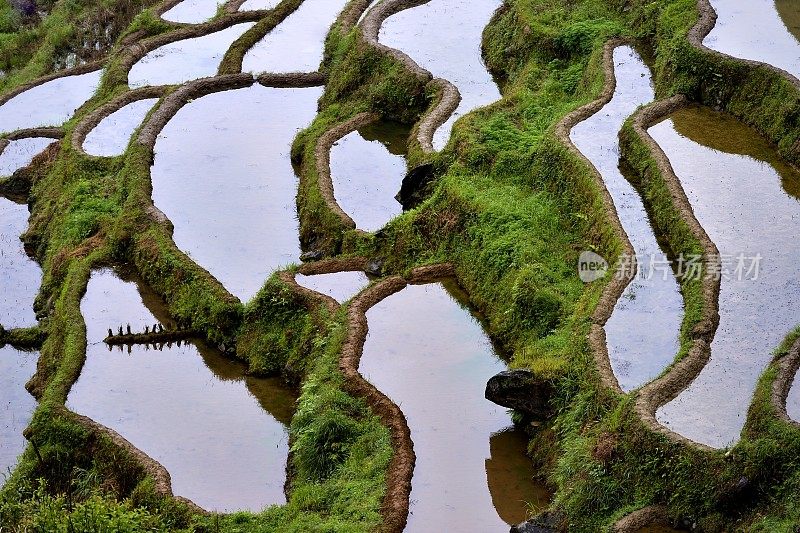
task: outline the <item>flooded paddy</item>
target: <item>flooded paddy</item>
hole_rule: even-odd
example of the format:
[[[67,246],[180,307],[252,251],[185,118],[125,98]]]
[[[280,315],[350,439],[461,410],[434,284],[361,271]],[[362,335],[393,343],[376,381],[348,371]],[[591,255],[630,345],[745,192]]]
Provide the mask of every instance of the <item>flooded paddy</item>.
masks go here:
[[[298,223],[295,204],[297,178],[290,160],[290,148],[296,133],[313,121],[322,88],[287,89],[267,88],[257,84],[249,88],[212,94],[195,100],[181,109],[159,135],[155,148],[155,160],[152,172],[154,204],[166,214],[175,226],[174,238],[176,245],[212,274],[232,293],[244,301],[251,299],[275,269],[297,261],[300,254]]]
[[[246,0],[242,5],[238,11],[245,11],[260,10],[271,9],[275,7],[279,4],[281,0]]]
[[[404,10],[388,18],[382,26],[379,36],[380,43],[406,53],[419,65],[432,73],[434,77],[446,79],[455,85],[461,94],[462,100],[453,115],[434,133],[433,146],[440,151],[449,139],[453,124],[459,117],[477,108],[494,102],[501,97],[497,86],[483,63],[481,47],[483,31],[494,12],[502,3],[498,0],[476,2],[468,0],[432,0],[427,3],[413,8]]]
[[[38,354],[34,352],[22,352],[10,347],[0,347],[0,488],[16,464],[18,458],[25,450],[27,442],[23,435],[23,431],[27,428],[36,407],[36,401],[25,388],[25,384],[35,372]]]
[[[346,4],[348,0],[304,0],[300,7],[245,54],[242,67],[243,72],[263,72],[280,73],[317,71],[322,60],[325,39],[331,26]]]
[[[125,106],[103,119],[87,136],[83,144],[83,148],[88,154],[98,156],[116,156],[124,153],[133,133],[141,124],[152,107],[158,102],[158,98],[152,98],[135,101]]]
[[[340,303],[344,303],[352,298],[369,284],[370,280],[364,272],[358,271],[342,272],[307,276],[300,274],[295,275],[295,279],[298,284],[302,286],[328,296]]]
[[[786,405],[787,409],[787,413],[792,420],[800,422],[800,379],[795,375],[795,379],[788,395]]]
[[[800,255],[800,242],[796,237],[796,226],[800,219],[800,174],[783,162],[773,148],[753,131],[731,117],[702,108],[690,108],[675,113],[671,118],[651,128],[650,133],[666,152],[687,194],[697,218],[720,251],[723,270],[720,299],[720,324],[711,348],[711,360],[695,381],[675,400],[659,409],[657,419],[679,434],[712,446],[721,447],[738,440],[757,380],[772,357],[772,352],[800,321],[796,302],[800,293],[797,259]]]
[[[178,84],[195,79],[214,76],[225,53],[234,41],[255,24],[252,22],[245,22],[205,36],[187,39],[164,45],[148,53],[133,66],[129,73],[128,79],[130,87],[152,86]]]
[[[39,265],[27,255],[20,237],[27,229],[29,213],[26,205],[13,202],[4,198],[0,198],[0,288],[0,326],[9,329],[36,325],[37,321],[33,308],[34,301],[40,286],[42,275]]]
[[[718,15],[717,23],[703,43],[710,48],[735,57],[764,62],[784,70],[800,78],[800,41],[798,37],[800,22],[800,14],[795,0],[780,2],[773,0],[710,0]]]
[[[52,80],[27,90],[12,98],[0,107],[0,133],[14,131],[19,129],[49,126],[59,126],[71,118],[75,111],[91,97],[99,85],[101,74],[100,70],[83,74],[63,77]]]
[[[10,141],[9,143],[0,155],[0,177],[11,175],[18,170],[30,164],[34,157],[40,153],[48,146],[57,140],[51,138],[35,137]]]
[[[352,218],[359,229],[371,232],[379,230],[389,221],[402,213],[402,205],[395,199],[406,173],[407,140],[410,134],[409,128],[400,124],[383,122],[369,125],[344,137],[333,146],[330,157],[331,175],[334,187],[334,195],[342,210]]]
[[[634,249],[638,263],[637,275],[623,293],[605,327],[609,355],[612,367],[622,389],[628,391],[640,387],[656,377],[671,363],[678,351],[680,327],[683,316],[683,301],[677,281],[671,268],[663,263],[668,259],[660,247],[639,193],[624,176],[620,170],[618,133],[626,119],[640,106],[652,101],[654,94],[649,70],[637,53],[629,46],[615,48],[614,54],[617,82],[614,98],[600,111],[574,128],[571,133],[572,141],[599,171],[613,200],[622,225],[628,236]]]
[[[224,3],[224,0],[182,0],[182,1],[164,13],[163,12],[162,18],[169,21],[181,23],[196,24],[204,22],[214,17],[218,10],[219,5]]]
[[[549,493],[534,482],[532,465],[525,455],[526,437],[513,429],[506,410],[484,399],[484,391],[487,380],[507,367],[494,351],[480,324],[457,298],[462,298],[460,290],[452,283],[408,287],[377,304],[367,312],[369,331],[360,365],[361,374],[400,407],[408,420],[416,456],[408,531],[498,531],[526,520],[528,511],[535,513],[548,505]]]
[[[110,269],[93,273],[81,307],[87,326],[87,358],[81,376],[69,395],[68,407],[116,431],[165,467],[170,473],[175,494],[186,497],[208,510],[231,511],[242,509],[257,511],[271,504],[279,504],[285,501],[283,489],[288,448],[287,426],[292,418],[296,396],[275,379],[262,379],[246,376],[244,365],[226,358],[201,342],[110,349],[103,341],[108,329],[130,324],[136,333],[159,322],[169,329],[172,325],[159,299],[141,284],[121,279]]]

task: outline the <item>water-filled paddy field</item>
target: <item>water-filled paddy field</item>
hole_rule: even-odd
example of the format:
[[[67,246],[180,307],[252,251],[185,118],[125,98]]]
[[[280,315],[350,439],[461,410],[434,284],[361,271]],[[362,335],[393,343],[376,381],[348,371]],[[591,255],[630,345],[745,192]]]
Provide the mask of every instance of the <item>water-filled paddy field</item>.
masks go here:
[[[18,1],[0,9],[0,436],[0,529],[46,531],[529,531],[550,532],[794,531],[799,525],[800,383],[793,382],[800,362],[796,223],[800,222],[800,8],[786,0],[667,0],[658,3],[423,0],[182,0],[123,7],[134,22],[96,62],[60,71],[64,57],[84,57],[69,38],[92,16],[110,25],[121,6],[76,6],[60,2],[31,11]],[[684,268],[687,259],[705,276],[694,281]],[[593,274],[585,279],[583,258],[591,251]]]

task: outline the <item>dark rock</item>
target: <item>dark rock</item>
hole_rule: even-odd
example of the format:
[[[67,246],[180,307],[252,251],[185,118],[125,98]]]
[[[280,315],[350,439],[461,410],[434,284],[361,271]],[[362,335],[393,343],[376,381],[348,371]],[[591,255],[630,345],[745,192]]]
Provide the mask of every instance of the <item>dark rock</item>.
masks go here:
[[[738,508],[749,503],[753,496],[753,491],[754,487],[752,482],[746,477],[742,477],[737,480],[726,484],[720,491],[718,498],[718,505],[724,509],[733,509]]]
[[[531,522],[525,522],[511,527],[510,533],[555,533],[558,531],[551,528],[540,526]]]
[[[515,526],[511,526],[511,533],[559,533],[566,530],[566,517],[559,511],[546,511],[531,519]]]
[[[547,511],[523,523],[511,527],[510,533],[558,533],[566,531],[565,522],[565,517],[561,512],[555,511]]]
[[[304,253],[300,255],[300,260],[304,262],[308,262],[317,261],[323,258],[323,252],[318,250],[313,250]]]
[[[414,207],[424,200],[424,191],[427,185],[433,181],[434,177],[434,168],[432,164],[429,163],[418,166],[410,171],[403,180],[401,188],[395,198],[406,210]]]
[[[487,384],[485,394],[486,399],[504,407],[516,410],[537,420],[544,420],[552,417],[554,413],[550,400],[555,392],[552,383],[537,377],[531,372],[526,370],[508,370],[500,373],[492,377]]]
[[[385,261],[381,258],[375,258],[370,260],[369,260],[365,268],[365,273],[371,276],[380,277],[382,274]]]

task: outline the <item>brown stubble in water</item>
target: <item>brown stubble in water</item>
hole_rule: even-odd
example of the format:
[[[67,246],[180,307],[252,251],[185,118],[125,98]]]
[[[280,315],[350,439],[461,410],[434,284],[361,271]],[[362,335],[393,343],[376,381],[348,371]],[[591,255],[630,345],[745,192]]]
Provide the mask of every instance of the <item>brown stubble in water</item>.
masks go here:
[[[202,339],[194,337],[191,341],[198,351],[207,367],[222,381],[244,381],[248,390],[265,410],[281,423],[288,426],[294,414],[298,393],[279,377],[262,378],[248,375],[247,365],[243,362],[226,357]],[[176,324],[172,319],[162,298],[145,283],[138,274],[128,269],[117,269],[116,272],[121,280],[135,283],[144,304],[165,328],[175,328]]]
[[[283,503],[287,452],[287,428],[296,400],[296,394],[277,380],[247,376],[245,364],[227,357],[196,338],[187,343],[152,346],[137,345],[110,352],[102,341],[108,328],[116,329],[128,321],[135,332],[159,322],[169,329],[175,326],[160,298],[130,272],[119,276],[107,268],[93,274],[81,306],[87,325],[87,359],[80,378],[73,387],[68,400],[71,409],[115,430],[170,471],[174,492],[209,510],[232,511],[243,509],[258,511],[265,505]]]

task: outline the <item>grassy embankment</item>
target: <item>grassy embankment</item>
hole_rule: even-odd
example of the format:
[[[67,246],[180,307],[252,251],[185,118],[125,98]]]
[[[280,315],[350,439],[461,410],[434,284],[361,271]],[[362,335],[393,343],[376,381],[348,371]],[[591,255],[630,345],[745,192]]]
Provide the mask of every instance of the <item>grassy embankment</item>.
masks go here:
[[[486,32],[486,61],[504,79],[504,100],[461,121],[447,150],[434,161],[440,176],[430,199],[371,238],[345,231],[326,208],[316,187],[313,146],[326,127],[366,110],[380,111],[386,118],[414,120],[431,95],[395,63],[375,53],[353,34],[330,36],[326,66],[331,78],[318,119],[298,140],[292,153],[304,166],[299,204],[304,234],[325,240],[333,251],[385,256],[390,272],[439,261],[452,261],[472,300],[488,318],[490,334],[514,354],[512,366],[529,368],[558,384],[558,418],[537,432],[531,450],[559,490],[556,505],[566,511],[575,530],[593,531],[634,508],[665,501],[676,516],[693,516],[709,529],[724,525],[726,486],[748,474],[760,493],[776,497],[775,513],[782,513],[789,485],[774,490],[779,467],[795,471],[785,452],[773,449],[778,439],[744,440],[728,460],[675,445],[644,427],[632,411],[632,399],[602,390],[586,340],[590,315],[603,287],[581,285],[573,270],[579,251],[592,248],[612,259],[619,251],[588,168],[565,149],[552,134],[555,124],[568,112],[595,98],[604,83],[600,63],[601,46],[609,37],[633,33],[656,44],[657,82],[661,96],[680,90],[694,96],[707,90],[708,82],[693,66],[700,61],[683,42],[696,14],[691,0],[631,5],[624,15],[595,0],[570,3],[516,0]],[[87,436],[57,413],[81,366],[86,339],[78,304],[92,265],[131,259],[181,320],[218,338],[228,337],[240,311],[172,245],[166,233],[146,220],[147,156],[132,148],[125,157],[102,162],[78,157],[65,146],[34,186],[34,239],[47,274],[40,304],[49,313],[50,335],[43,351],[43,401],[31,429],[43,461],[30,449],[0,498],[0,518],[65,525],[67,518],[52,511],[69,507],[75,520],[108,512],[117,522],[164,529],[189,526],[190,520],[180,506],[156,498],[135,468],[114,468],[103,442],[85,452]],[[289,504],[260,514],[198,520],[208,528],[231,530],[366,530],[377,525],[384,470],[391,452],[387,433],[361,402],[343,393],[336,362],[343,335],[343,316],[317,318],[328,325],[318,334],[309,316],[275,278],[244,311],[241,352],[256,370],[271,371],[289,367],[306,377],[298,413],[292,425],[294,488]],[[84,499],[101,485],[122,500],[120,505],[100,496]],[[648,165],[646,153],[630,158],[640,170]],[[33,489],[37,477],[48,479],[47,491]],[[120,88],[105,87],[94,106]],[[651,202],[656,211],[664,196],[656,191]],[[679,235],[671,245],[682,250]]]

